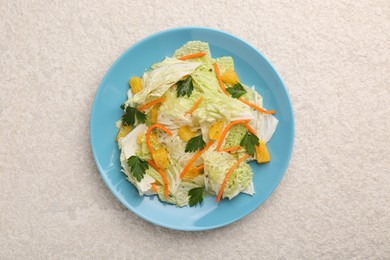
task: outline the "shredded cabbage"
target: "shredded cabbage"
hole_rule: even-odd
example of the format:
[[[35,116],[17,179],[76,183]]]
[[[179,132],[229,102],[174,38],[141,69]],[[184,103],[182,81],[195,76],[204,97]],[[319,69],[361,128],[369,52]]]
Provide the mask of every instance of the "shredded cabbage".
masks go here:
[[[212,151],[208,151],[203,155],[205,170],[206,174],[208,175],[210,179],[211,188],[217,195],[221,186],[226,174],[229,170],[234,164],[237,160],[234,156],[228,153],[218,152]],[[224,190],[223,197],[224,199],[226,197],[230,199],[237,195],[241,192],[249,188],[252,182],[252,177],[253,173],[250,167],[246,162],[242,162],[238,167],[234,169],[228,180]]]
[[[191,74],[201,63],[188,62],[170,58],[167,57],[156,69],[145,72],[143,76],[144,88],[142,91],[134,95],[132,101],[136,103],[140,103],[146,101],[149,97],[156,98],[161,97],[170,87],[181,79],[185,76]]]
[[[139,107],[162,96],[164,101],[157,106],[157,123],[162,125],[171,131],[172,135],[168,134],[160,129],[153,130],[153,138],[149,141],[154,151],[162,148],[166,150],[163,175],[150,165],[142,174],[142,178],[139,182],[133,175],[127,161],[132,156],[136,156],[144,163],[150,160],[158,161],[155,154],[150,152],[146,135],[148,129],[151,125],[153,110],[151,106],[142,112],[146,115],[146,122],[138,125],[129,133],[118,140],[118,145],[121,150],[120,159],[123,172],[127,178],[137,189],[140,195],[157,195],[161,201],[183,207],[191,204],[192,199],[189,191],[199,190],[198,196],[216,196],[220,191],[226,175],[233,165],[246,154],[245,149],[228,152],[217,151],[218,139],[206,150],[199,153],[200,147],[194,152],[186,152],[187,140],[179,134],[178,129],[182,126],[188,126],[194,131],[196,136],[201,135],[205,143],[211,142],[209,132],[212,125],[219,120],[223,120],[223,127],[221,131],[232,121],[245,119],[250,120],[249,124],[255,131],[258,138],[267,143],[272,137],[279,121],[272,115],[263,114],[223,92],[216,77],[214,63],[218,64],[221,75],[228,69],[235,71],[233,58],[228,56],[219,57],[213,60],[208,43],[198,41],[191,41],[176,50],[172,58],[167,57],[163,60],[152,65],[150,69],[142,75],[143,89],[135,95],[130,89],[127,93],[127,100],[125,106]],[[221,197],[231,199],[241,193],[252,195],[256,192],[252,179],[253,173],[251,168],[247,162],[256,158],[250,157],[236,166],[227,180]],[[242,124],[230,128],[226,137],[223,141],[222,149],[239,146],[248,129]],[[178,96],[176,83],[190,76],[192,77],[193,89],[190,96]],[[242,97],[258,106],[263,108],[263,97],[252,88],[241,83],[247,92]],[[183,61],[177,58],[204,51],[204,56]],[[169,197],[165,197],[164,177],[168,180]],[[201,98],[202,100],[197,108],[190,115],[186,115]],[[118,128],[124,127],[121,119],[115,123]],[[195,154],[200,155],[196,160],[192,160]],[[185,168],[185,178],[180,178]],[[135,175],[139,178],[139,172]]]

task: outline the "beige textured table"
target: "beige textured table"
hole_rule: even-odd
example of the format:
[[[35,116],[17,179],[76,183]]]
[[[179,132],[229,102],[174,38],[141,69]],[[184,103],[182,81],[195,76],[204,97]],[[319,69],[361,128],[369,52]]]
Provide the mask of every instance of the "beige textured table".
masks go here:
[[[271,1],[264,3],[256,1],[133,1],[13,1],[1,0],[0,5],[0,224],[0,259],[106,259],[110,258],[147,259],[390,259],[390,1]],[[289,169],[275,192],[259,209],[235,224],[216,230],[196,233],[171,231],[148,223],[124,208],[108,190],[98,172],[92,156],[89,140],[89,120],[93,99],[102,77],[116,58],[130,46],[146,36],[166,28],[188,25],[208,26],[232,33],[252,44],[272,62],[285,81],[293,103],[296,122],[295,146]]]

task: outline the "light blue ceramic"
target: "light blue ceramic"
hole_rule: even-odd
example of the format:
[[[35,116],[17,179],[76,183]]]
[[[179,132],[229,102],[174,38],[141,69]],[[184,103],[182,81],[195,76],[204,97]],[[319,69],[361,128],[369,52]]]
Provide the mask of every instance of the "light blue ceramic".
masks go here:
[[[160,32],[140,41],[123,53],[107,72],[100,85],[94,100],[91,116],[90,129],[92,150],[99,171],[110,190],[127,208],[145,220],[164,227],[179,230],[204,230],[217,228],[227,225],[240,219],[259,207],[272,193],[285,173],[292,152],[294,136],[294,121],[291,103],[285,87],[280,77],[267,59],[251,46],[238,38],[224,32],[207,28],[189,27],[187,28],[176,28]],[[161,203],[156,196],[151,197],[139,196],[137,191],[125,178],[121,172],[119,160],[119,151],[115,139],[117,132],[115,123],[120,117],[122,113],[120,106],[125,100],[130,77],[139,76],[154,63],[161,60],[166,56],[172,56],[175,50],[190,40],[198,40],[208,42],[213,57],[230,56],[234,57],[235,67],[241,81],[247,85],[255,85],[256,89],[264,98],[264,106],[268,109],[275,109],[279,124],[275,133],[268,146],[272,160],[269,164],[258,165],[253,162],[255,195],[251,196],[242,194],[230,201],[224,200],[217,204],[214,197],[205,199],[201,206],[178,208],[173,205]]]

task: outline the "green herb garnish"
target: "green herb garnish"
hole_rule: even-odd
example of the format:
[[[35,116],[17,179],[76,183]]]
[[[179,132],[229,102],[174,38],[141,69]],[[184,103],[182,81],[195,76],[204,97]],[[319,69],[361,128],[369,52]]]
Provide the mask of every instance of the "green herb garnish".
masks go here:
[[[244,148],[248,154],[252,156],[253,157],[255,153],[255,146],[259,145],[259,138],[255,135],[251,134],[253,133],[248,132],[243,138],[240,143],[240,146]]]
[[[193,86],[192,78],[190,75],[187,79],[183,80],[177,82],[177,97],[183,96],[187,95],[189,98],[192,92],[194,87]]]
[[[242,85],[238,82],[237,83],[232,86],[233,87],[226,88],[226,90],[230,93],[233,98],[239,98],[246,93],[246,91]]]
[[[142,180],[145,174],[145,170],[149,168],[149,166],[147,162],[143,160],[142,160],[136,156],[131,156],[127,161],[127,163],[130,168],[132,174],[137,180],[139,182]]]
[[[189,199],[189,203],[190,207],[194,206],[199,203],[199,204],[202,203],[203,199],[203,195],[204,187],[197,187],[199,188],[194,188],[189,191],[188,194],[190,198]]]
[[[134,126],[137,118],[138,123],[145,123],[146,119],[146,114],[140,111],[136,108],[129,106],[127,107],[126,108],[125,113],[126,114],[122,115],[122,121],[123,125],[129,125]]]
[[[202,150],[205,146],[206,144],[201,135],[194,137],[189,140],[185,148],[185,152],[194,152],[198,150]]]

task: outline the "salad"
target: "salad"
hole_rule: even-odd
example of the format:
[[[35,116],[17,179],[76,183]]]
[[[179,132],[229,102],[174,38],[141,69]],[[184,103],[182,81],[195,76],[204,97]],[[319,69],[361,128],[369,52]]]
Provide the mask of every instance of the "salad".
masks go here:
[[[140,195],[157,195],[161,201],[177,205],[178,207],[193,206],[201,203],[206,196],[216,196],[216,203],[223,199],[231,199],[241,193],[253,195],[255,191],[252,180],[253,172],[248,162],[266,163],[271,160],[266,144],[271,138],[279,122],[273,115],[276,111],[263,109],[262,96],[254,90],[241,82],[235,71],[233,57],[212,58],[208,43],[197,41],[191,41],[175,51],[174,55],[154,64],[140,77],[132,77],[129,82],[130,88],[127,93],[127,99],[121,107],[123,114],[116,124],[119,130],[116,140],[121,151],[120,158],[122,169],[128,180],[137,188]]]

